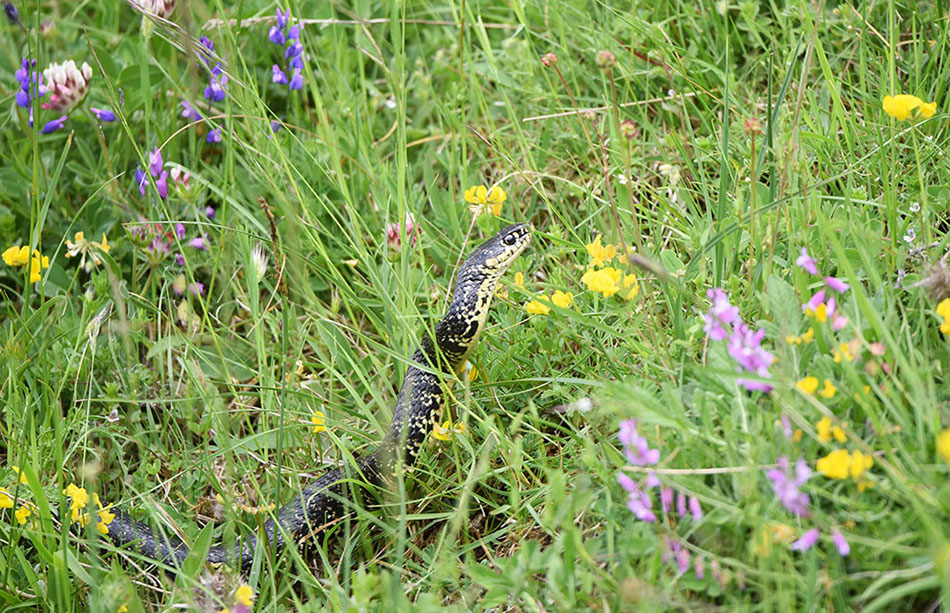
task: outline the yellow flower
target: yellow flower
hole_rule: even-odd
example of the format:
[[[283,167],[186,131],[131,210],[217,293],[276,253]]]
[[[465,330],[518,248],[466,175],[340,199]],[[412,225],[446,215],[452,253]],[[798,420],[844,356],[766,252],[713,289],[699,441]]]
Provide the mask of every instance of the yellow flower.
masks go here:
[[[827,417],[823,417],[816,425],[817,434],[819,442],[825,443],[831,441],[831,420]]]
[[[640,288],[635,274],[625,274],[623,280],[623,289],[630,288],[625,297],[626,300],[631,300],[637,296]]]
[[[458,423],[454,428],[450,420],[445,420],[441,425],[437,422],[433,424],[433,437],[441,441],[446,441],[450,440],[453,434],[465,434],[465,423]]]
[[[824,398],[829,399],[833,398],[836,392],[836,388],[829,379],[824,379],[824,385],[822,389],[817,393]]]
[[[852,459],[850,469],[850,475],[855,481],[859,481],[861,477],[866,470],[870,469],[873,464],[873,457],[869,454],[864,454],[859,450],[855,450],[852,455]]]
[[[813,376],[809,376],[799,380],[796,384],[796,389],[806,394],[814,394],[818,387],[819,383],[817,378]]]
[[[913,115],[915,119],[920,118],[928,119],[936,113],[936,102],[926,103],[916,96],[905,94],[901,94],[894,96],[885,96],[882,102],[882,108],[889,115],[900,121],[910,118]]]
[[[313,432],[315,433],[326,432],[326,426],[325,428],[326,419],[324,413],[320,411],[314,411],[311,417],[311,421],[313,425]]]
[[[938,304],[936,311],[937,313],[943,320],[940,326],[940,332],[950,335],[950,298],[946,298]]]
[[[45,269],[49,267],[48,256],[40,256],[39,251],[34,251],[34,255],[31,259],[30,266],[30,283],[34,283],[41,280],[41,269]]]
[[[87,505],[90,498],[85,488],[81,488],[72,483],[71,482],[63,492],[67,496],[71,498],[71,510],[76,511],[83,508]]]
[[[609,244],[605,246],[601,245],[602,235],[598,234],[593,242],[586,245],[586,249],[591,259],[590,267],[602,266],[613,259],[617,254],[617,250],[615,245]]]
[[[122,604],[117,610],[117,613],[128,613],[128,608],[126,604]]]
[[[524,286],[524,274],[520,271],[515,274],[514,284],[519,287],[523,288]]]
[[[810,327],[804,334],[800,335],[792,335],[790,334],[786,336],[786,340],[787,344],[808,344],[813,340],[814,336],[814,327]]]
[[[84,238],[84,232],[80,231],[75,234],[73,242],[67,239],[65,243],[67,248],[65,257],[71,258],[81,254],[80,267],[89,272],[96,266],[101,264],[102,260],[97,253],[97,249],[107,254],[111,248],[104,232],[101,244]]]
[[[826,456],[818,460],[816,467],[818,471],[828,478],[837,479],[847,479],[851,470],[852,460],[847,450],[839,449],[830,453]]]
[[[937,455],[945,461],[950,462],[950,428],[943,430],[938,436],[936,442]]]
[[[234,595],[235,603],[249,607],[253,604],[254,593],[252,588],[246,584],[241,584],[237,589]]]
[[[564,292],[560,290],[556,290],[550,299],[552,303],[561,308],[568,308],[572,304],[574,296],[572,292]]]
[[[585,283],[590,290],[600,293],[605,297],[609,297],[618,292],[620,288],[618,284],[621,280],[622,272],[618,269],[608,267],[597,270],[588,269],[580,280]]]
[[[111,506],[104,508],[99,498],[98,494],[93,494],[94,500],[98,508],[98,521],[96,525],[97,530],[104,535],[107,535],[109,531],[108,527],[115,518],[115,514],[110,510]]]
[[[496,185],[489,190],[483,185],[480,185],[471,187],[465,191],[464,196],[465,200],[471,204],[469,208],[475,217],[489,211],[496,216],[500,215],[502,204],[507,198],[507,195],[503,189]]]
[[[525,303],[524,307],[527,313],[534,315],[547,315],[550,311],[550,307],[535,299]],[[546,302],[551,302],[547,295],[544,295],[539,297]]]
[[[25,245],[20,247],[12,246],[3,252],[2,257],[4,262],[9,266],[20,266],[26,264],[29,259],[29,247]]]
[[[5,488],[0,487],[0,509],[13,508],[14,504],[14,499]]]
[[[823,323],[827,321],[827,307],[825,303],[822,303],[814,310],[810,308],[806,308],[805,315],[811,318],[815,318],[817,322]]]
[[[843,360],[849,362],[854,361],[855,357],[851,351],[849,343],[841,343],[837,348],[833,349],[833,358],[835,363],[841,363]]]
[[[31,511],[28,507],[24,505],[19,508],[14,514],[17,522],[20,526],[26,524],[27,518],[31,515]]]
[[[24,485],[28,485],[28,481],[25,473],[21,471],[19,467],[15,465],[10,466],[14,472],[14,473],[18,475],[18,481]]]

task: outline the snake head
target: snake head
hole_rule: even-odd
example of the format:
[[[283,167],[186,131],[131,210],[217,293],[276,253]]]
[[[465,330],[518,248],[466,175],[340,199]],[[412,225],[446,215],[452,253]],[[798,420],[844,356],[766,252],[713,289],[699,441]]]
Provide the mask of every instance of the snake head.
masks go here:
[[[504,273],[512,263],[531,242],[531,225],[526,223],[516,223],[504,228],[493,237],[478,247],[468,258],[463,267],[475,270],[481,270],[483,274],[487,274],[496,278]]]

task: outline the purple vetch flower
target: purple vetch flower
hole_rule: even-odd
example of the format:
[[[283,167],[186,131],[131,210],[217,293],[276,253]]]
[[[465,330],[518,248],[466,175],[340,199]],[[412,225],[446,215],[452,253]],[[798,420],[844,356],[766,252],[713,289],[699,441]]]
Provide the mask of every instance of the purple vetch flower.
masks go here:
[[[33,70],[36,64],[36,59],[21,58],[21,68],[15,71],[15,78],[20,85],[19,89],[15,97],[16,104],[22,108],[28,108],[32,111],[32,101],[34,97],[41,100],[47,93],[48,89],[44,84],[44,78],[43,73]],[[30,119],[32,127],[32,114]]]
[[[197,281],[191,284],[190,284],[188,288],[193,294],[197,296],[203,294],[205,290],[204,284]]]
[[[681,518],[685,516],[687,512],[687,504],[685,495],[681,492],[677,494],[676,503],[677,515]]]
[[[278,45],[283,45],[286,41],[285,36],[281,28],[279,28],[275,25],[269,29],[268,37],[271,42]]]
[[[149,152],[149,172],[154,177],[158,177],[160,174],[164,164],[161,152],[157,146],[153,151]]]
[[[727,348],[729,353],[740,367],[737,371],[753,373],[763,379],[769,379],[771,376],[768,369],[774,361],[773,355],[760,346],[765,334],[764,328],[754,332],[743,322],[735,326]],[[769,383],[741,378],[736,381],[750,390],[770,392],[772,387]]]
[[[651,489],[662,485],[655,471],[649,470],[645,482],[646,487]]]
[[[292,77],[288,84],[289,90],[302,90],[303,86],[303,79],[301,71],[298,69],[294,69]]]
[[[288,29],[287,34],[287,40],[299,40],[300,34],[299,25],[295,24]]]
[[[835,277],[831,276],[825,277],[825,281],[828,287],[841,294],[847,292],[850,286],[843,281]]]
[[[207,239],[203,236],[201,237],[196,237],[188,241],[188,245],[193,248],[201,250],[207,250],[208,246]]]
[[[280,122],[276,121],[277,120],[272,120],[271,123],[271,128],[273,132],[275,134],[280,130],[281,126]]]
[[[794,433],[789,419],[786,414],[782,414],[781,419],[782,430],[785,437],[789,439],[793,437]]]
[[[210,131],[209,132],[206,137],[206,142],[211,143],[218,143],[222,142],[222,133],[221,128],[218,128]]]
[[[721,288],[715,288],[707,291],[707,298],[711,301],[712,305],[705,316],[706,322],[704,329],[712,340],[723,340],[729,335],[725,327],[738,321],[739,311],[738,307],[730,304],[728,296]]]
[[[179,266],[184,266],[185,264],[185,260],[183,254],[179,252],[175,254],[175,258],[176,262]],[[179,294],[182,292],[178,292]]]
[[[213,220],[215,217],[216,212],[214,208],[208,205],[205,209],[205,214],[207,218]]]
[[[146,191],[146,186],[147,182],[145,172],[140,168],[136,168],[135,175],[135,182],[139,189],[140,193],[144,196]]]
[[[819,528],[814,528],[804,533],[797,541],[795,541],[789,548],[794,551],[800,551],[804,552],[810,549],[817,541],[819,537]]]
[[[812,472],[804,458],[799,458],[796,463],[794,477],[791,473],[788,458],[783,456],[777,459],[778,468],[772,469],[766,472],[766,476],[772,483],[773,490],[777,498],[786,509],[795,515],[802,517],[808,517],[809,496],[799,490],[808,481]]]
[[[689,504],[689,510],[695,521],[700,522],[703,516],[702,509],[699,500],[694,496],[690,496],[688,506]]]
[[[157,255],[167,255],[170,251],[170,247],[162,237],[157,236],[152,239],[147,248],[147,250]]]
[[[290,69],[295,69],[302,70],[304,66],[303,59],[304,55],[300,54],[290,59],[289,63],[288,65]]]
[[[673,540],[672,545],[673,555],[678,567],[680,573],[684,573],[688,572],[690,564],[690,555],[688,550],[680,544],[677,540]]]
[[[803,311],[810,309],[815,312],[821,304],[825,302],[826,298],[826,291],[823,289],[815,293],[803,306]]]
[[[839,530],[835,530],[832,536],[833,542],[839,553],[843,557],[847,557],[850,552],[850,547],[844,536],[843,536]]]
[[[696,577],[701,580],[704,578],[704,558],[701,556],[697,556],[694,558],[694,562],[693,566]]]
[[[656,521],[656,517],[652,510],[652,501],[647,493],[641,490],[633,480],[628,476],[622,472],[618,474],[618,481],[621,485],[628,493],[627,507],[640,521],[652,522]]]
[[[290,13],[290,9],[288,9],[284,12],[281,11],[279,7],[276,10],[276,23],[278,28],[282,30],[286,27]]]
[[[796,264],[811,274],[818,274],[817,263],[808,253],[806,247],[802,247],[800,256],[796,260]]]
[[[108,109],[101,109],[94,107],[90,107],[90,111],[101,121],[106,122],[112,122],[117,119],[115,113]]]
[[[42,134],[49,134],[58,130],[62,128],[64,124],[68,117],[64,115],[54,120],[47,122],[40,130]]]
[[[155,181],[159,194],[162,199],[166,199],[168,192],[168,187],[167,183],[168,171],[162,170],[160,174]]]
[[[661,503],[664,513],[669,513],[672,507],[674,498],[674,491],[670,488],[662,488],[660,495],[660,499]]]
[[[20,25],[19,18],[19,14],[17,8],[10,2],[4,2],[3,4],[5,13],[8,20],[14,25]]]
[[[203,35],[199,39],[200,45],[204,47],[207,51],[212,52],[214,51],[214,44],[212,40],[208,37]]]
[[[174,225],[176,237],[180,240],[184,240],[186,233],[186,229],[182,223],[179,222]]]
[[[217,64],[211,71],[211,82],[205,89],[203,94],[206,99],[221,102],[226,96],[226,85],[228,81],[228,77],[224,72],[221,64]]]
[[[187,101],[183,100],[181,103],[183,110],[181,113],[181,117],[185,118],[191,121],[200,121],[202,118],[202,116],[198,110]]]
[[[625,448],[625,455],[630,463],[637,466],[655,465],[659,460],[660,455],[658,449],[649,449],[648,441],[638,433],[636,420],[626,420],[620,423],[620,428],[618,434],[618,438]]]
[[[272,82],[280,84],[288,84],[288,80],[286,75],[279,65],[275,64],[272,67]]]
[[[294,40],[291,44],[289,44],[285,51],[285,59],[289,59],[297,56],[301,54],[303,50],[302,44],[298,40]]]

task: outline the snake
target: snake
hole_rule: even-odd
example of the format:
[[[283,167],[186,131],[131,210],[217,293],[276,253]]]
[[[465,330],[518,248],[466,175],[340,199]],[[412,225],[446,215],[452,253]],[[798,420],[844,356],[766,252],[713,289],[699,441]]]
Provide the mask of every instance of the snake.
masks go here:
[[[531,225],[517,222],[506,227],[476,248],[458,269],[450,305],[431,333],[423,335],[419,348],[414,353],[398,394],[392,420],[377,449],[351,463],[329,471],[305,487],[265,522],[259,533],[245,536],[232,546],[217,545],[210,548],[205,560],[212,564],[226,564],[246,572],[250,570],[257,549],[268,544],[276,557],[290,542],[297,543],[346,516],[357,504],[356,487],[368,485],[382,488],[392,481],[401,466],[412,466],[422,446],[446,404],[446,388],[461,374],[483,330],[498,281],[531,241]],[[106,527],[108,537],[113,544],[131,549],[172,571],[181,567],[191,550],[180,538],[163,533],[159,534],[146,523],[134,519],[127,510],[113,508],[114,517]]]

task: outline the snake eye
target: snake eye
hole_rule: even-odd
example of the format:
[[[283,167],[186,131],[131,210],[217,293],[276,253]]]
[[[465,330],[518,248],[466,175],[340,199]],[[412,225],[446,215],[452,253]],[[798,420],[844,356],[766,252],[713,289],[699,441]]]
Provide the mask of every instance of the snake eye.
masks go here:
[[[514,234],[507,234],[503,239],[504,244],[508,246],[511,246],[515,244],[516,238]]]

